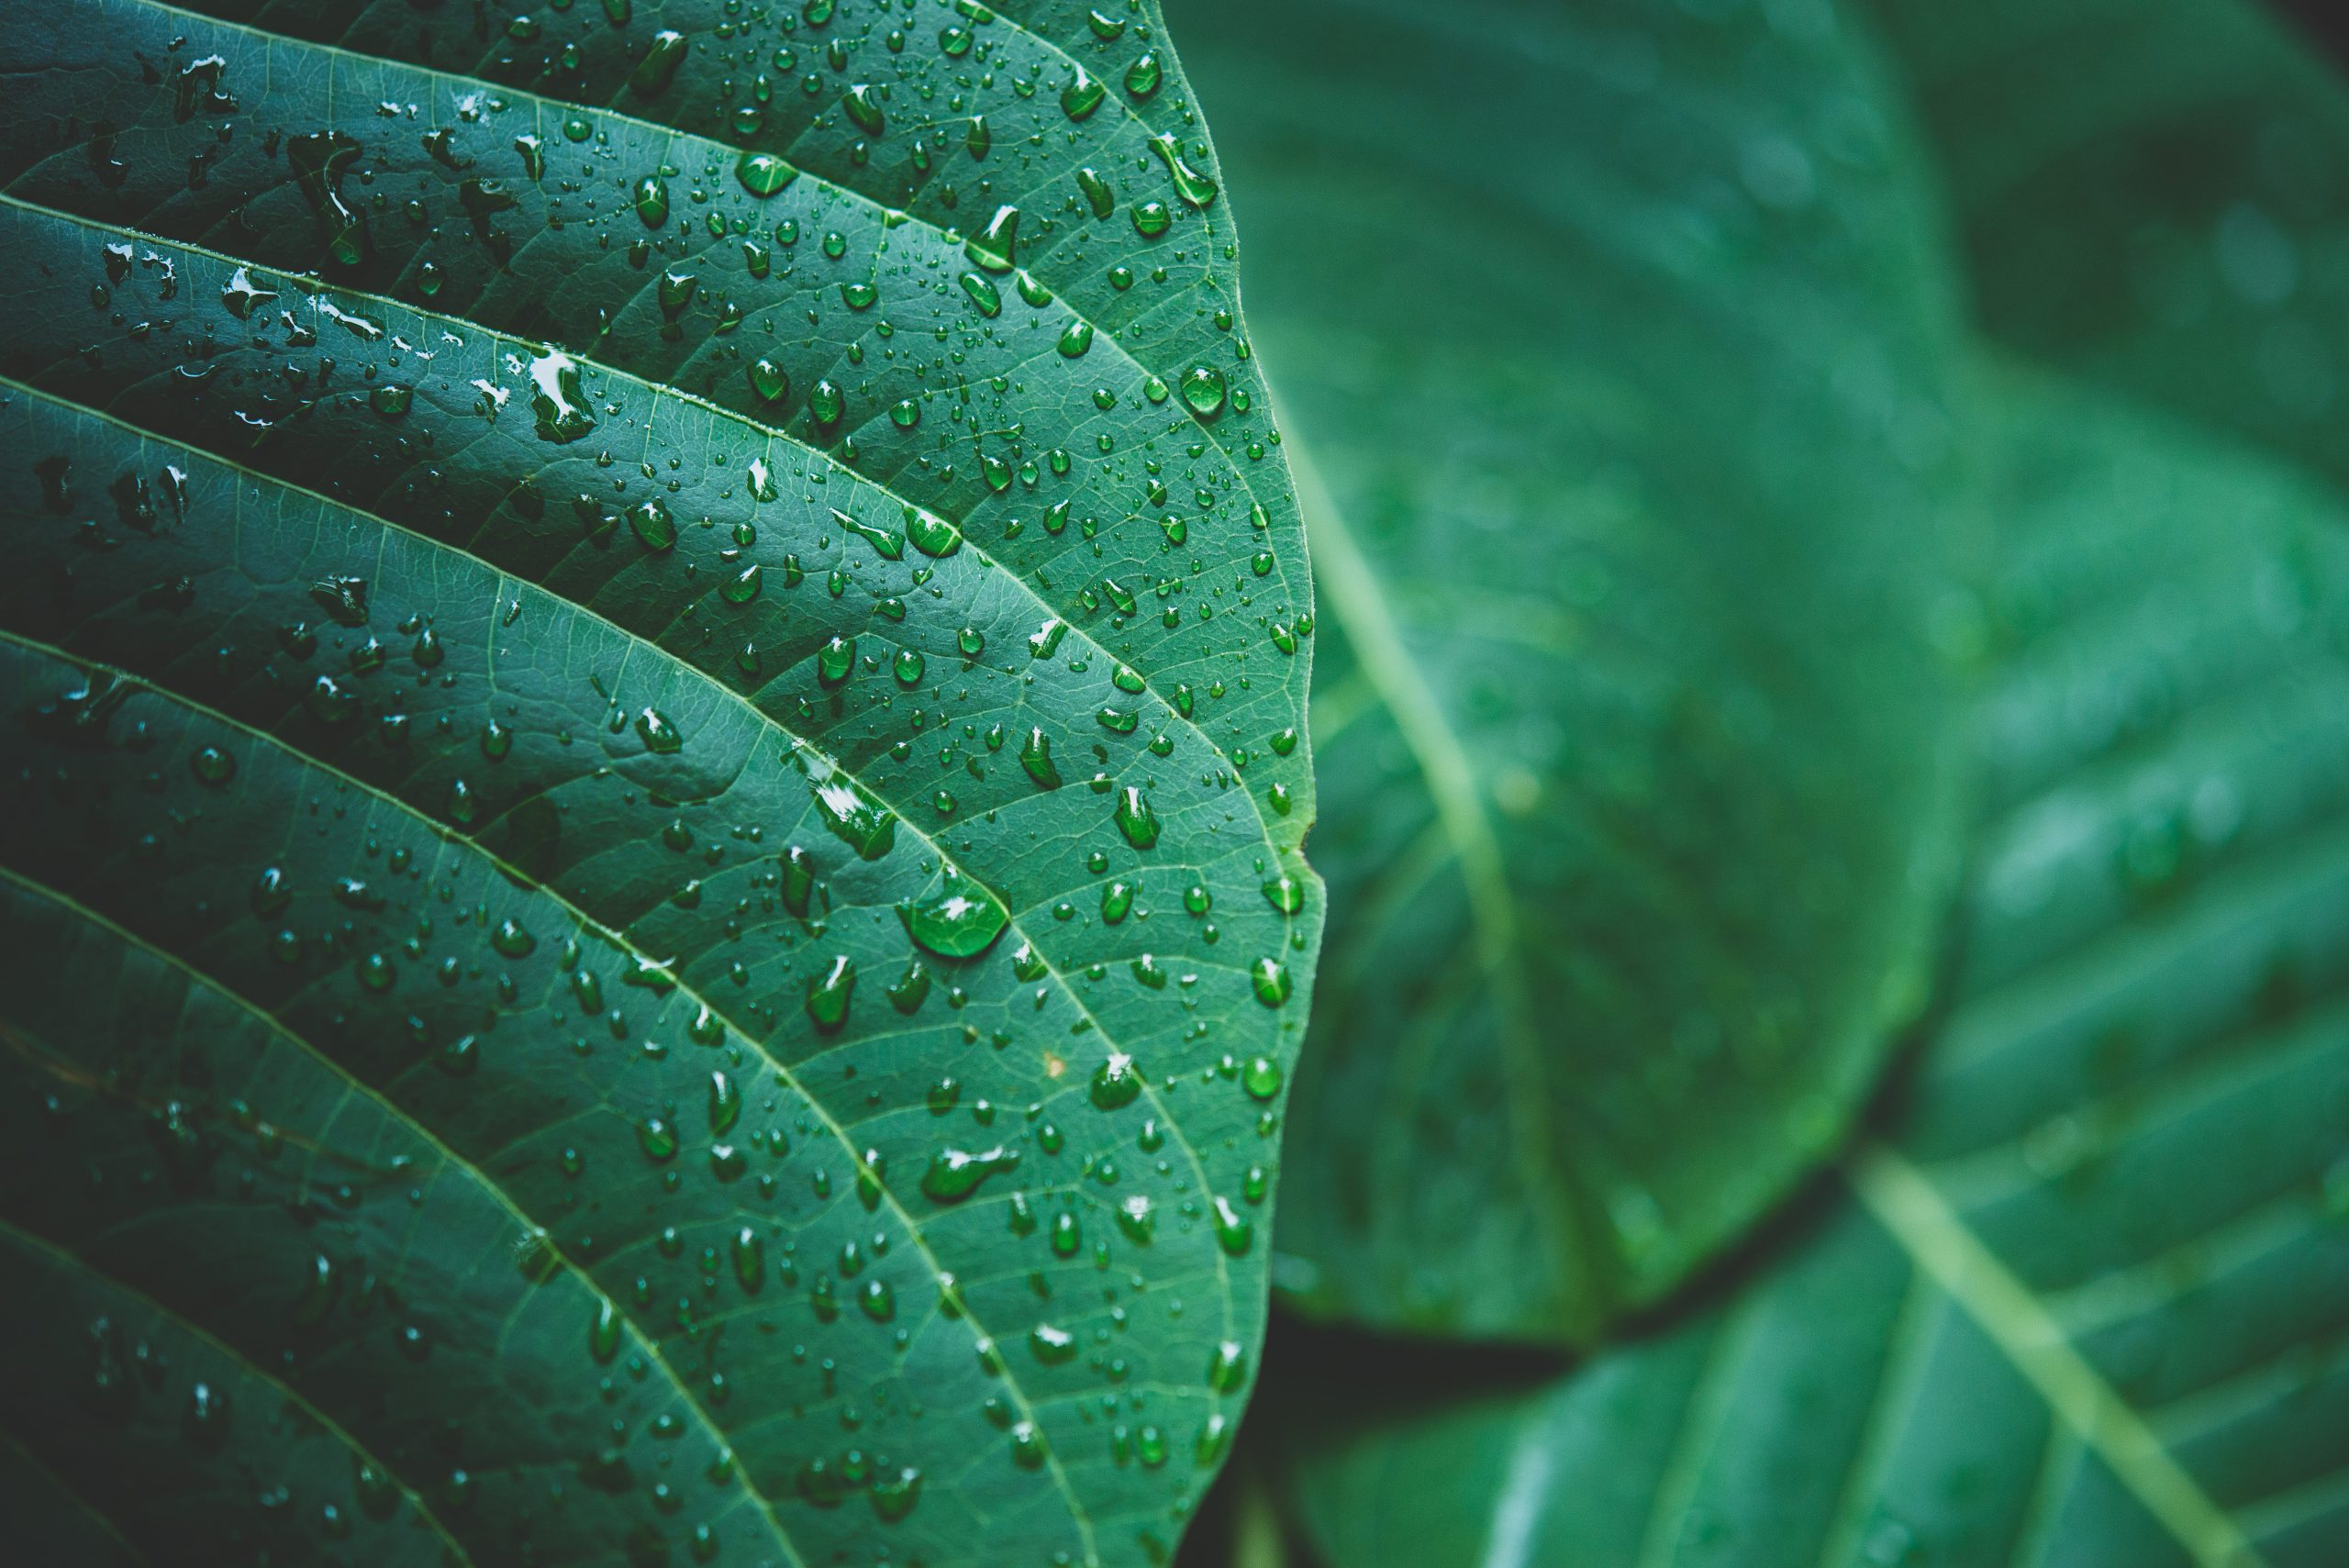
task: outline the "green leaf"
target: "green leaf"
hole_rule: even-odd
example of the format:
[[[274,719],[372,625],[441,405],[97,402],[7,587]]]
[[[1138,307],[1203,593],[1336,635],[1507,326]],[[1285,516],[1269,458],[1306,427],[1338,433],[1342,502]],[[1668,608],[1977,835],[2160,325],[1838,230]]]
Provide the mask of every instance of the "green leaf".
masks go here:
[[[1153,13],[1110,37],[1078,11],[944,10],[899,51],[879,11],[815,3],[747,22],[714,4],[550,9],[477,39],[473,7],[268,7],[305,42],[135,0],[9,10],[13,89],[0,104],[0,452],[6,452],[0,663],[11,768],[0,827],[0,1240],[16,1304],[0,1364],[0,1483],[14,1529],[63,1556],[578,1563],[1163,1562],[1224,1453],[1258,1360],[1278,1130],[1317,953],[1322,890],[1298,852],[1314,799],[1300,729],[1314,629],[1301,529],[1234,294],[1231,212]],[[702,140],[718,72],[767,115]],[[1059,85],[1077,66],[1113,87],[1073,119]],[[985,115],[997,150],[974,155],[963,119]],[[1115,186],[1097,218],[1079,168]]]
[[[1297,467],[1315,535],[1325,641],[1313,721],[1325,806],[1315,861],[1332,883],[1332,974],[1293,1106],[1279,1281],[1307,1310],[1383,1327],[1475,1337],[1580,1339],[1664,1293],[1751,1224],[1837,1143],[1926,984],[1926,936],[1954,880],[1951,677],[1927,639],[1957,534],[1943,378],[1954,323],[1907,143],[1856,39],[1750,8],[1717,21],[1679,7],[1316,4],[1202,7],[1194,63],[1250,224],[1247,281],[1286,410],[1311,456]]]
[[[2005,648],[1976,727],[1991,782],[1964,921],[1964,959],[1949,1009],[1872,1140],[1769,1241],[1765,1262],[1658,1331],[1612,1348],[1564,1375],[1418,1367],[1448,1401],[1431,1413],[1375,1396],[1342,1413],[1324,1405],[1296,1451],[1300,1515],[1333,1568],[1453,1561],[1488,1564],[2056,1563],[2315,1568],[2349,1553],[2349,517],[2321,486],[2194,433],[2076,394],[2009,387],[2000,432],[2012,453],[2004,553],[1988,606]]]
[[[1912,82],[1962,227],[1983,325],[1999,339],[2036,358],[2251,439],[2349,483],[2349,312],[2333,260],[2349,237],[2349,94],[2335,65],[2256,0],[1990,0],[1958,6],[1924,0],[1872,0]]]

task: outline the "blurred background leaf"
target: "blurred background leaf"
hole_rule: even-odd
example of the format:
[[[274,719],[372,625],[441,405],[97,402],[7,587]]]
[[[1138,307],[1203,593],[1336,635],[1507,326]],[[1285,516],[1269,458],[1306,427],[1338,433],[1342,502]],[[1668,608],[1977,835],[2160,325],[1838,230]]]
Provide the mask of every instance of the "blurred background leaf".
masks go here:
[[[1946,183],[1984,331],[2032,358],[2175,408],[2349,482],[2349,105],[2336,66],[2280,15],[2249,0],[1868,0],[1910,83]],[[2339,33],[2345,19],[2338,6],[2301,7]]]
[[[1952,1006],[1843,1174],[1759,1240],[1753,1262],[1666,1320],[1573,1368],[1457,1361],[1290,1333],[1278,1344],[1280,1446],[1303,1531],[1337,1568],[1428,1563],[1722,1564],[2245,1564],[2322,1568],[2349,1555],[2349,515],[2307,476],[2091,395],[2018,380],[2004,384],[1996,430],[2009,444],[2001,557],[1988,601],[2002,653],[1974,727],[1987,777]]]
[[[1666,1292],[1771,1207],[1842,1140],[1892,1033],[1927,993],[1927,933],[1946,900],[1954,858],[1953,678],[1930,642],[1960,532],[1947,384],[1957,320],[1928,184],[1867,47],[1826,9],[1636,3],[1576,6],[1324,0],[1273,6],[1188,0],[1174,17],[1251,238],[1243,275],[1315,541],[1321,644],[1311,728],[1324,802],[1314,850],[1331,887],[1326,989],[1292,1099],[1275,1280],[1304,1310],[1364,1325],[1474,1338],[1578,1341]]]
[[[1251,1565],[1774,1564],[2329,1567],[2349,1559],[2349,551],[2335,364],[2349,335],[2345,116],[2338,71],[2274,16],[2246,4],[1875,4],[1840,13],[1852,60],[1869,57],[1854,29],[1882,28],[1894,66],[1882,119],[1928,127],[1931,162],[1900,161],[1912,233],[1933,244],[1937,201],[1980,339],[1952,353],[1957,561],[1974,592],[1924,606],[1936,645],[1974,658],[1967,872],[1938,1004],[1838,1169],[1585,1360],[1286,1322],[1267,1358],[1275,1373],[1226,1498]],[[1680,82],[1716,127],[1748,99],[1659,64],[1651,91],[1618,95],[1593,39],[1628,29],[1816,33],[1823,6],[1778,3],[1484,7],[1581,36],[1560,58],[1526,49],[1524,110],[1442,16],[1417,18],[1422,58],[1384,75],[1360,69],[1343,27],[1314,35],[1338,59],[1319,83],[1277,89],[1266,59],[1227,114],[1223,45],[1197,68],[1239,193],[1275,204],[1245,282],[1308,475],[1391,603],[1402,606],[1496,482],[1557,463],[1519,515],[1576,517],[1600,473],[1667,495],[1694,462],[1731,476],[1768,428],[1694,413],[1642,446],[1520,439],[1415,486],[1394,452],[1408,375],[1317,390],[1352,290],[1311,244],[1323,168],[1345,162],[1300,122],[1299,95],[1381,93],[1364,159],[1442,168],[1387,227],[1429,248],[1464,205],[1526,250],[1524,298],[1488,280],[1456,328],[1397,284],[1373,293],[1389,328],[1362,359],[1408,366],[1481,323],[1480,363],[1555,357],[1542,384],[1642,376],[1751,386],[1789,270],[1818,259],[1782,229],[1709,295],[1736,328],[1704,346],[1694,317],[1574,306],[1589,249],[1615,266],[1655,253],[1587,243],[1609,221],[1636,235],[1645,116]],[[1421,1151],[1429,1186],[1489,1178],[1499,1118],[1437,1098],[1333,1096],[1325,1086],[1399,1021],[1389,955],[1364,962],[1341,897],[1317,1042],[1291,1144],[1283,1245],[1319,1264],[1318,1228],[1379,1213],[1320,1169],[1335,1104],[1342,1140]],[[1396,873],[1391,767],[1347,752],[1356,718],[1338,705],[1319,847],[1337,881]],[[1425,1269],[1464,1293],[1545,1273],[1539,1255],[1497,1245],[1453,1272],[1479,1210],[1418,1233]],[[1458,1329],[1463,1315],[1365,1307],[1377,1291],[1323,1268],[1299,1276],[1362,1325]],[[1570,1006],[1540,1015],[1568,1099],[1606,1100]],[[1428,667],[1492,634],[1482,607],[1435,607]],[[1854,481],[1832,426],[1775,454],[1818,464],[1824,504]],[[1594,221],[1553,226],[1538,195],[1585,164]],[[1757,84],[1750,113],[1798,114],[1809,80],[1778,61],[1776,112]],[[1328,639],[1317,723],[1362,656]],[[1478,1040],[1449,1020],[1423,1051],[1454,1071]],[[1649,526],[1711,545],[1704,514],[1654,508]],[[1831,268],[1817,275],[1847,311],[1887,296]],[[1598,660],[1578,646],[1538,689],[1571,693]],[[1787,591],[1737,560],[1756,618]],[[1570,936],[1583,956],[1611,956],[1620,923]],[[1967,554],[1966,515],[1996,519],[1986,559]],[[1621,1038],[1662,1060],[1674,1037],[1651,1024]],[[1527,749],[1502,731],[1485,754],[1496,770]],[[1715,1131],[1691,1118],[1653,1126],[1702,1144]],[[1513,843],[1502,860],[1521,883],[1537,862]],[[1377,223],[1371,179],[1344,197]],[[1865,769],[1865,735],[1828,760]],[[1522,559],[1510,580],[1557,595]],[[1605,777],[1573,751],[1563,777]]]

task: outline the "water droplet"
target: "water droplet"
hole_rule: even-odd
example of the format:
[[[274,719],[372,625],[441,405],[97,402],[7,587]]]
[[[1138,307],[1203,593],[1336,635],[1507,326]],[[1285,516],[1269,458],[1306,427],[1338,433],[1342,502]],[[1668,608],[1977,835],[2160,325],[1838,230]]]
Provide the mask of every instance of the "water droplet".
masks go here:
[[[758,598],[763,588],[763,567],[754,561],[722,581],[719,586],[719,596],[727,603],[737,605],[747,604]]]
[[[1019,1152],[999,1146],[976,1153],[949,1147],[935,1153],[919,1182],[920,1191],[933,1201],[944,1204],[957,1203],[969,1196],[988,1176],[1018,1167]]]
[[[679,318],[696,293],[698,282],[698,274],[673,268],[664,270],[656,283],[656,301],[664,319],[674,321]]]
[[[255,309],[262,307],[278,297],[276,292],[263,287],[257,284],[246,267],[239,265],[222,290],[222,303],[238,320],[247,320]]]
[[[640,1121],[637,1129],[640,1147],[648,1158],[657,1162],[664,1162],[674,1158],[678,1151],[678,1140],[674,1128],[662,1117],[651,1117]]]
[[[1122,1052],[1113,1052],[1095,1071],[1089,1084],[1089,1096],[1095,1106],[1105,1110],[1119,1109],[1131,1104],[1141,1095],[1145,1085],[1142,1074],[1131,1057]]]
[[[206,745],[198,749],[190,758],[191,771],[200,782],[216,786],[224,785],[233,780],[237,771],[237,763],[233,754],[217,746]]]
[[[1196,171],[1184,160],[1175,139],[1171,133],[1160,133],[1151,138],[1150,146],[1168,169],[1178,195],[1186,204],[1196,209],[1204,209],[1215,201],[1219,187],[1212,179]]]
[[[992,318],[999,317],[1002,307],[1000,294],[993,282],[980,272],[967,272],[960,275],[959,284],[984,317]]]
[[[672,754],[681,750],[685,742],[683,735],[669,719],[656,709],[648,706],[640,710],[634,721],[636,730],[648,751],[657,754]]]
[[[738,1229],[730,1250],[733,1271],[740,1284],[747,1293],[757,1294],[765,1283],[763,1243],[753,1229],[746,1225]]]
[[[871,1483],[869,1495],[875,1515],[884,1521],[893,1523],[903,1519],[912,1511],[918,1502],[922,1473],[915,1466],[905,1465],[885,1470]]]
[[[1065,115],[1073,121],[1083,121],[1097,109],[1106,94],[1106,86],[1079,65],[1073,66],[1073,77],[1060,95],[1060,104]]]
[[[1192,367],[1181,377],[1180,389],[1185,403],[1202,419],[1212,419],[1223,410],[1227,395],[1227,383],[1221,372],[1211,366],[1202,364]]]
[[[730,1130],[740,1118],[742,1103],[740,1088],[727,1073],[714,1070],[709,1076],[707,1113],[711,1130],[715,1135],[721,1135]]]
[[[855,668],[855,639],[834,636],[819,648],[817,654],[817,672],[819,684],[828,688],[837,686],[846,682]]]
[[[685,58],[687,48],[685,37],[676,30],[663,29],[655,33],[646,51],[631,73],[629,80],[631,89],[640,96],[650,98],[658,95],[670,85]]]
[[[1007,927],[1009,918],[1004,906],[986,890],[949,864],[942,866],[936,889],[918,899],[901,904],[897,908],[909,937],[925,950],[946,959],[963,960],[984,954]]]
[[[1033,1471],[1041,1469],[1049,1458],[1049,1451],[1043,1435],[1032,1420],[1019,1420],[1010,1429],[1013,1460],[1019,1468]]]
[[[1241,1083],[1245,1093],[1256,1099],[1269,1101],[1277,1095],[1283,1081],[1283,1071],[1276,1062],[1266,1056],[1257,1056],[1250,1061],[1241,1071]]]
[[[753,196],[763,199],[775,195],[789,186],[796,177],[798,172],[778,156],[764,152],[746,152],[738,159],[735,172],[740,183]]]
[[[918,551],[932,558],[943,558],[954,554],[961,547],[963,537],[960,529],[953,523],[914,506],[908,506],[904,510],[907,537]]]
[[[777,403],[787,397],[791,384],[788,373],[785,367],[771,358],[763,357],[752,362],[746,373],[751,390],[764,403]],[[760,499],[773,499],[771,495]]]
[[[647,228],[658,229],[664,225],[670,212],[670,198],[665,181],[657,174],[648,174],[637,180],[631,191],[636,212]]]
[[[810,415],[817,424],[827,428],[839,424],[845,416],[845,394],[839,385],[828,378],[818,380],[810,390],[808,404]]]
[[[596,428],[596,422],[582,395],[579,363],[570,356],[550,348],[534,356],[528,370],[532,383],[531,406],[539,439],[555,444],[566,444],[583,438]]]
[[[677,536],[674,517],[667,506],[656,496],[640,503],[629,510],[629,518],[632,532],[647,548],[657,552],[665,552],[675,545]]]
[[[1130,66],[1125,75],[1124,85],[1126,92],[1136,100],[1146,100],[1155,94],[1161,83],[1163,72],[1159,58],[1154,50],[1144,50]]]
[[[1031,727],[1021,744],[1019,755],[1023,769],[1036,784],[1047,790],[1058,789],[1063,782],[1052,757],[1051,740],[1041,728]]]
[[[868,798],[844,773],[826,767],[820,773],[811,770],[810,785],[818,817],[832,832],[845,842],[864,861],[877,861],[885,857],[894,844],[895,815]]]
[[[1081,193],[1085,197],[1096,219],[1105,219],[1113,215],[1115,205],[1114,190],[1097,172],[1089,168],[1079,168],[1075,177]]]
[[[808,979],[805,1006],[807,1015],[819,1031],[827,1033],[836,1032],[845,1024],[858,972],[853,960],[846,955],[835,955],[820,975]]]
[[[1227,1254],[1235,1257],[1245,1255],[1252,1244],[1253,1230],[1252,1222],[1225,1197],[1216,1196],[1212,1203],[1214,1226],[1219,1245]]]
[[[878,137],[884,133],[885,119],[880,89],[873,84],[857,83],[841,95],[841,104],[851,121],[868,137]]]
[[[590,1326],[589,1343],[592,1357],[598,1362],[608,1363],[615,1358],[622,1339],[622,1320],[615,1304],[608,1297],[598,1297],[596,1314]]]
[[[986,272],[1000,274],[1010,272],[1016,265],[1016,244],[1020,214],[1017,206],[1005,205],[999,206],[985,227],[967,239],[964,248],[965,256],[974,265]]]
[[[1133,848],[1146,851],[1154,846],[1161,833],[1160,823],[1144,792],[1138,786],[1125,786],[1118,791],[1113,818],[1121,834]],[[1286,993],[1284,974],[1284,997]],[[1262,995],[1262,982],[1258,992]]]

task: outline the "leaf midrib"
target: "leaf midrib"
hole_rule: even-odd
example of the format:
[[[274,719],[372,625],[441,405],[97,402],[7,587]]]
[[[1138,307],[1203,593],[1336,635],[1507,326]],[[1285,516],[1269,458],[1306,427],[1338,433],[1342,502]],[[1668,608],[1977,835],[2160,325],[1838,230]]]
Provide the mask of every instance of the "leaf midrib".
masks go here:
[[[1579,1216],[1558,1195],[1563,1174],[1552,1146],[1551,1107],[1517,942],[1513,895],[1508,885],[1497,840],[1462,743],[1405,649],[1376,578],[1307,450],[1291,436],[1287,450],[1301,505],[1318,527],[1317,580],[1331,613],[1344,629],[1364,674],[1392,716],[1429,790],[1467,889],[1480,962],[1495,992],[1504,1065],[1516,1088],[1508,1097],[1513,1157],[1528,1195],[1545,1214],[1539,1232],[1551,1257],[1554,1287],[1564,1296],[1575,1252],[1594,1283],[1610,1276]],[[1565,1300],[1570,1315],[1580,1309],[1576,1329],[1587,1329],[1598,1304]]]
[[[1951,1207],[1924,1173],[1887,1145],[1871,1140],[1845,1161],[1845,1182],[1870,1213],[1916,1265],[1982,1329],[2053,1413],[2188,1552],[2199,1568],[2266,1568],[2265,1560],[2235,1523],[2172,1455],[2138,1413],[2084,1357],[2037,1297]]]

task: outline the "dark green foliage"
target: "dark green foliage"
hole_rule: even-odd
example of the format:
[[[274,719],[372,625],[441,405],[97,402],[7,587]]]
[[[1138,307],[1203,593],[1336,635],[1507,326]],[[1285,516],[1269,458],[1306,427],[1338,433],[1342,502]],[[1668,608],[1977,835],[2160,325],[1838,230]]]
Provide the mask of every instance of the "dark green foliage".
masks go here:
[[[1894,1047],[1876,1107],[1770,1219],[1684,1237],[1691,1258],[1734,1235],[1741,1244],[1580,1359],[1398,1340],[1357,1327],[1285,1328],[1235,1508],[1250,1568],[2329,1568],[2349,1557],[2349,514],[2340,494],[2349,106],[2335,67],[2240,0],[1878,0],[1872,6],[1595,0],[1562,7],[1378,1],[1240,13],[1194,57],[1247,212],[1251,302],[1304,451],[1304,496],[1321,541],[1330,633],[1316,699],[1335,904],[1318,1027],[1290,1141],[1281,1277],[1306,1306],[1371,1327],[1525,1336],[1497,1320],[1556,1273],[1498,1218],[1532,1205],[1497,1150],[1516,1104],[1498,1084],[1473,1093],[1480,1039],[1439,986],[1391,1006],[1385,932],[1459,945],[1462,901],[1431,909],[1357,893],[1399,883],[1423,792],[1375,704],[1351,704],[1345,673],[1369,665],[1341,581],[1348,538],[1373,565],[1421,665],[1453,671],[1514,628],[1486,596],[1494,581],[1547,595],[1560,623],[1608,628],[1571,595],[1595,539],[1616,583],[1684,603],[1675,549],[1720,567],[1730,589],[1653,640],[1718,684],[1745,666],[1698,661],[1749,617],[1776,648],[1820,639],[1880,675],[1898,668],[1858,632],[1890,624],[1921,571],[1916,513],[1890,505],[1854,518],[1832,504],[1876,470],[1833,420],[1774,440],[1755,383],[1849,388],[1821,354],[1870,326],[1941,391],[1950,463],[1925,472],[1958,589],[1924,606],[1932,643],[1974,673],[1964,708],[1902,716],[1970,751],[1973,826],[1937,1003]],[[1777,978],[1831,951],[1789,914],[1766,938],[1708,948],[1733,897],[1689,900],[1677,928],[1631,923],[1650,862],[1620,852],[1610,874],[1557,875],[1598,821],[1618,708],[1568,706],[1627,665],[1592,635],[1535,680],[1436,683],[1437,706],[1497,768],[1536,754],[1520,714],[1560,705],[1559,775],[1579,809],[1535,816],[1498,857],[1586,924],[1538,1016],[1538,1057],[1575,1117],[1553,1145],[1559,1169],[1609,1147],[1588,1132],[1618,1091],[1590,1050],[1620,1019],[1635,1072],[1679,1059],[1671,1030],[1587,1003],[1652,995],[1685,1001],[1687,981],[1741,959]],[[1732,1074],[1702,1076],[1692,1109],[1643,1126],[1694,1182],[1758,1212],[1790,1174],[1721,1132],[1758,1096]],[[1888,830],[1870,730],[1811,743],[1855,803],[1804,819],[1816,857]],[[1772,841],[1732,829],[1752,805],[1800,781],[1769,751],[1699,820],[1722,830],[1695,879]],[[1809,505],[1768,531],[1750,443],[1820,475]],[[1793,339],[1812,354],[1776,361],[1786,278],[1813,279],[1830,312]],[[1931,318],[1937,269],[1960,273],[1982,339],[1899,328]],[[1849,556],[1881,595],[1870,623],[1838,620],[1819,581]],[[1659,802],[1703,786],[1703,751],[1656,746]],[[1848,172],[1833,153],[1865,123],[1882,157]],[[1347,1094],[1387,1062],[1426,1063],[1383,1093]],[[1391,276],[1324,233],[1379,235]],[[1826,1078],[1839,1042],[1802,1038],[1804,1070]],[[1455,344],[1466,368],[1448,382],[1416,368]],[[1905,317],[1868,281],[1909,277]],[[1730,477],[1713,507],[1661,504]],[[1841,61],[1835,94],[1793,62]],[[1715,531],[1777,546],[1749,561]]]
[[[1,1245],[13,1283],[0,1382],[0,1485],[42,1561],[835,1563],[1164,1561],[1228,1446],[1259,1359],[1279,1116],[1306,1016],[1322,897],[1297,849],[1314,810],[1302,707],[1314,631],[1302,532],[1235,296],[1230,203],[1153,11],[1106,30],[1065,6],[924,12],[613,0],[494,19],[472,6],[218,4],[217,20],[136,0],[9,6],[10,87],[0,98],[0,336],[6,805],[1,809]]]
[[[1949,414],[1955,317],[1914,153],[1865,55],[1836,36],[1779,33],[1750,11],[1717,28],[1691,23],[1675,5],[1387,6],[1317,3],[1200,7],[1193,50],[1252,233],[1250,299],[1286,414],[1320,573],[1325,640],[1312,725],[1326,800],[1315,860],[1332,884],[1331,977],[1297,1093],[1281,1282],[1313,1313],[1472,1337],[1584,1340],[1679,1284],[1841,1142],[1892,1038],[1929,989],[1929,938],[1954,877],[1954,672],[1931,638],[1967,530]]]

